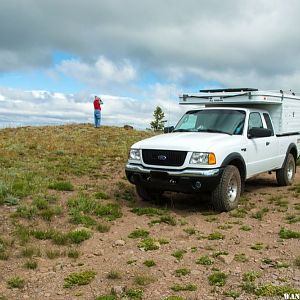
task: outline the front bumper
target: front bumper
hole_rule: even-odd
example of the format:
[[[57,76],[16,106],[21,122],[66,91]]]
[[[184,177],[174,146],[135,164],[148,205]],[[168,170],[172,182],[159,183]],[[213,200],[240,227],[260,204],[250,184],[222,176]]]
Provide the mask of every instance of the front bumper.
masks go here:
[[[197,193],[205,191],[213,191],[219,183],[224,168],[204,169],[192,169],[192,168],[180,170],[172,170],[160,169],[146,168],[141,165],[133,164],[127,164],[125,170],[128,180],[135,185],[141,185],[149,189],[165,191],[173,191],[187,193]]]

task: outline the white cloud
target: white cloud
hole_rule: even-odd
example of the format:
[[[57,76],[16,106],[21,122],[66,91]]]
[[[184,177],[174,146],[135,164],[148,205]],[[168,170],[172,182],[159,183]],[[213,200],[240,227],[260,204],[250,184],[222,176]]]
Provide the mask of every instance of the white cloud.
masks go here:
[[[122,60],[119,64],[115,63],[103,56],[100,56],[95,63],[88,64],[88,63],[80,61],[76,59],[64,60],[59,64],[55,66],[54,70],[52,70],[52,75],[59,75],[60,73],[85,83],[91,86],[97,87],[118,84],[120,85],[125,84],[135,79],[137,74],[136,70],[131,63],[127,60]]]
[[[2,99],[0,110],[0,126],[11,126],[37,124],[53,124],[76,123],[93,123],[93,95],[80,93],[79,95],[75,94],[52,93],[47,91],[26,91],[11,89],[0,88],[0,99]],[[152,114],[156,106],[161,106],[170,125],[175,125],[179,118],[188,108],[179,106],[177,96],[179,92],[174,85],[166,85],[156,84],[151,87],[143,100],[135,99],[128,97],[121,97],[109,95],[100,95],[104,102],[102,112],[102,121],[103,125],[120,126],[127,124],[139,129],[144,129],[148,127],[153,118]],[[90,103],[85,100],[90,98]]]

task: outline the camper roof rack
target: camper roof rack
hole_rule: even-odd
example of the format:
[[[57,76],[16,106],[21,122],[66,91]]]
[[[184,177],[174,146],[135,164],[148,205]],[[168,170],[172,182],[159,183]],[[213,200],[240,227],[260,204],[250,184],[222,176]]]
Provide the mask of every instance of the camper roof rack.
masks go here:
[[[198,92],[205,93],[213,93],[230,92],[243,92],[258,91],[258,89],[254,88],[225,88],[223,89],[207,89],[201,90]]]

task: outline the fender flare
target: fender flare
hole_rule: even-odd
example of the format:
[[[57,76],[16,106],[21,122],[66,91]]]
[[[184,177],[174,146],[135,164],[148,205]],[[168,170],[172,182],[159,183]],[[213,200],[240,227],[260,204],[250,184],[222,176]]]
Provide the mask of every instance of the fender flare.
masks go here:
[[[295,149],[296,153],[296,156],[293,155],[295,160],[295,164],[297,162],[297,158],[298,154],[297,147],[295,144],[296,143],[291,143],[288,148],[286,152],[286,155],[282,165],[281,168],[283,168],[287,160],[288,156],[288,154],[290,154],[292,149]],[[296,170],[295,171],[296,173]]]
[[[246,164],[244,160],[244,159],[240,153],[236,152],[229,154],[223,161],[221,165],[221,167],[226,167],[231,161],[236,160],[240,161],[241,165],[239,167],[240,174],[242,179],[245,180],[247,171],[246,168]],[[242,170],[240,169],[241,167],[242,169]]]

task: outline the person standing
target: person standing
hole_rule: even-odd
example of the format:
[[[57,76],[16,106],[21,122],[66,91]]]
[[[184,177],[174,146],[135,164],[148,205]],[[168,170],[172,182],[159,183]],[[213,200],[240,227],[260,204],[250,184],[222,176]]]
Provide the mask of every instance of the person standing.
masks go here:
[[[93,103],[94,105],[94,112],[95,128],[96,128],[100,127],[101,119],[101,104],[103,104],[103,103],[100,97],[97,96],[96,95]]]

